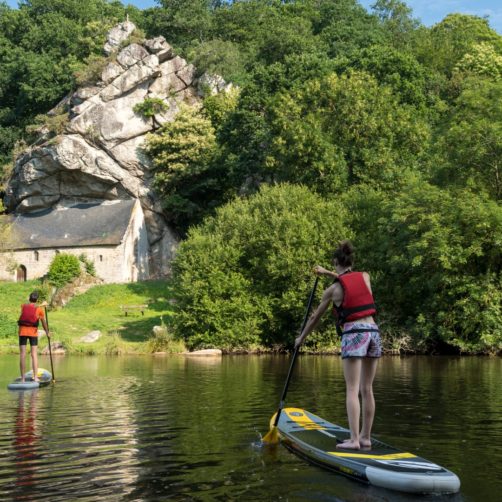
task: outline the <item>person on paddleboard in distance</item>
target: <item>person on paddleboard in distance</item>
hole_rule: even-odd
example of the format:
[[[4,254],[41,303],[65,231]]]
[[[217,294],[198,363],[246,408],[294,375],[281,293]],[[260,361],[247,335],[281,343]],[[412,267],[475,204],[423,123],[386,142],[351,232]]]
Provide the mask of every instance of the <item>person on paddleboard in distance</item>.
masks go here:
[[[21,305],[21,315],[18,321],[19,330],[20,362],[21,382],[25,382],[25,368],[26,350],[28,339],[30,343],[33,377],[34,381],[38,381],[38,356],[37,352],[38,340],[38,330],[39,322],[41,322],[47,336],[49,337],[50,333],[46,322],[44,309],[36,304],[40,295],[37,291],[33,291],[29,297],[29,303]]]
[[[317,274],[334,278],[334,283],[323,292],[321,302],[308,321],[303,331],[295,340],[295,348],[299,347],[310,333],[315,329],[326,310],[333,304],[333,313],[336,318],[338,333],[342,336],[341,351],[346,388],[346,402],[350,433],[350,439],[338,444],[338,448],[352,449],[371,448],[371,430],[375,413],[375,404],[373,392],[373,385],[378,359],[381,355],[381,345],[378,327],[373,318],[376,311],[371,288],[369,273],[352,271],[354,260],[354,247],[350,241],[346,240],[340,243],[333,256],[334,272],[317,265],[313,270]],[[362,427],[359,431],[361,408],[359,400],[359,392],[362,400]]]

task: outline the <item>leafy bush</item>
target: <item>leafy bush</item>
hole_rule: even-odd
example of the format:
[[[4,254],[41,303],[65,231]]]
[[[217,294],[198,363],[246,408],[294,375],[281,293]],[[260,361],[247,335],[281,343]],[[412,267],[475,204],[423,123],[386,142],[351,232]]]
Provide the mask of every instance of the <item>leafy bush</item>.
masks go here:
[[[161,326],[157,326],[153,333],[149,338],[146,344],[146,350],[150,353],[160,352],[175,353],[180,353],[186,350],[186,348],[183,342],[175,339],[169,331],[166,325],[162,321]]]
[[[115,332],[109,334],[105,345],[105,355],[122,355],[127,353],[127,347],[124,341],[121,337],[120,334]]]
[[[94,277],[96,276],[96,271],[94,263],[89,259],[85,253],[82,253],[78,258],[80,262],[84,265],[86,273]]]
[[[147,135],[145,150],[152,157],[155,168],[154,186],[159,194],[168,220],[183,231],[192,223],[200,220],[207,207],[211,207],[218,198],[221,184],[225,184],[225,173],[218,172],[213,161],[216,150],[215,132],[210,120],[199,110],[193,107],[183,106],[174,121],[165,123],[156,133]]]
[[[178,309],[174,323],[176,333],[185,339],[189,347],[251,350],[266,346],[283,346],[291,344],[300,326],[308,296],[313,282],[312,267],[317,263],[329,263],[330,252],[337,241],[351,236],[345,225],[345,210],[337,200],[327,202],[304,187],[285,184],[270,187],[265,185],[259,193],[247,199],[238,199],[217,210],[216,216],[205,220],[203,224],[190,230],[186,241],[181,244],[174,262],[174,282],[177,286],[175,293]]]
[[[163,113],[168,109],[168,105],[165,101],[160,98],[147,98],[142,102],[137,104],[133,107],[133,111],[141,115],[146,118],[150,118],[159,113]]]
[[[438,344],[447,343],[463,351],[482,352],[500,352],[502,348],[502,254],[500,246],[502,239],[502,208],[495,202],[466,190],[446,191],[420,181],[411,182],[397,197],[367,189],[353,190],[347,197],[353,217],[352,224],[357,233],[363,265],[373,272],[376,298],[381,307],[382,317],[393,331],[400,326],[402,331],[413,334],[415,348],[434,349]]]
[[[39,293],[39,301],[41,302],[45,301],[49,303],[51,299],[53,291],[53,287],[51,285],[48,281],[44,279],[45,280],[41,280],[40,286],[37,289]]]
[[[51,263],[48,274],[48,278],[51,284],[55,285],[57,287],[61,287],[70,282],[75,278],[79,276],[81,272],[80,263],[79,259],[75,256],[69,254],[61,253],[56,255]]]
[[[109,61],[109,59],[103,56],[95,54],[91,54],[88,58],[86,58],[85,66],[83,66],[78,70],[74,72],[75,81],[78,86],[83,86],[87,85],[94,84],[100,80],[102,72],[106,65]]]
[[[35,116],[33,124],[26,126],[26,132],[35,136],[42,133],[47,132],[54,135],[62,134],[69,122],[69,115],[66,111],[56,115],[38,114],[40,115]]]

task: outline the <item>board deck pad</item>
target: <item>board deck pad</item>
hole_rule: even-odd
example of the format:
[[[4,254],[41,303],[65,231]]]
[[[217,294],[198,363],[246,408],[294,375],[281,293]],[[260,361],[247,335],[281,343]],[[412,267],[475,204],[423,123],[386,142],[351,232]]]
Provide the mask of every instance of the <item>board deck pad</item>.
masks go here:
[[[372,438],[372,447],[367,449],[353,450],[337,448],[338,444],[351,437],[349,430],[329,422],[305,410],[298,408],[286,408],[282,410],[277,428],[286,446],[294,452],[316,464],[358,480],[378,486],[413,493],[456,493],[460,487],[460,481],[455,474],[436,464],[409,452],[403,451]]]
[[[42,368],[38,368],[37,374],[39,381],[35,382],[33,378],[33,371],[30,371],[25,374],[25,380],[24,384],[21,380],[21,377],[16,378],[13,382],[8,385],[8,390],[28,390],[37,388],[45,386],[50,384],[52,380],[52,374],[48,371]]]

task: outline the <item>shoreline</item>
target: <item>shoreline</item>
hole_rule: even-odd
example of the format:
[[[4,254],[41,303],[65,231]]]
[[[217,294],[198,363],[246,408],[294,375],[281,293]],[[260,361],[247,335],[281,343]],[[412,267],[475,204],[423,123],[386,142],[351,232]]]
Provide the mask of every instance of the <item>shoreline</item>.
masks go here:
[[[139,346],[130,351],[131,347],[126,347],[120,351],[113,351],[109,352],[92,347],[65,349],[65,353],[52,351],[53,358],[73,356],[104,356],[108,357],[127,356],[139,356],[162,357],[174,356],[193,357],[197,355],[196,353],[208,349],[200,349],[192,351],[164,351],[160,350],[154,352],[143,350]],[[502,357],[502,351],[495,353],[471,352],[438,352],[384,350],[381,357],[405,357],[418,356],[441,357],[449,356],[458,357]],[[217,354],[199,355],[200,358],[206,357],[211,358],[229,356],[290,356],[294,351],[280,350],[241,350],[229,350],[216,348],[211,350],[221,351]],[[340,357],[340,349],[326,349],[328,350],[316,351],[303,350],[299,352],[299,356],[323,356],[321,357],[333,356]],[[8,346],[0,346],[0,356],[9,355],[19,355],[19,345],[10,345]],[[41,350],[39,345],[38,357],[45,357],[50,355],[42,352],[46,347]],[[29,350],[26,355],[29,356]],[[143,343],[137,345],[143,345]]]

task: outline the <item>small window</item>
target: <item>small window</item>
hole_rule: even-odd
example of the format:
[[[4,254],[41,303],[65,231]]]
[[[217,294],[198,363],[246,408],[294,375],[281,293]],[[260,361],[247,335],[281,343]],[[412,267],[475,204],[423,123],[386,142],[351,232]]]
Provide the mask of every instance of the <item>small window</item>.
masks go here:
[[[34,257],[35,261],[37,261],[38,263],[39,259],[39,253],[38,251],[34,251]]]
[[[59,250],[55,250],[55,254],[58,255],[60,254],[60,251]]]
[[[103,262],[103,255],[99,255],[99,261],[102,262]]]

